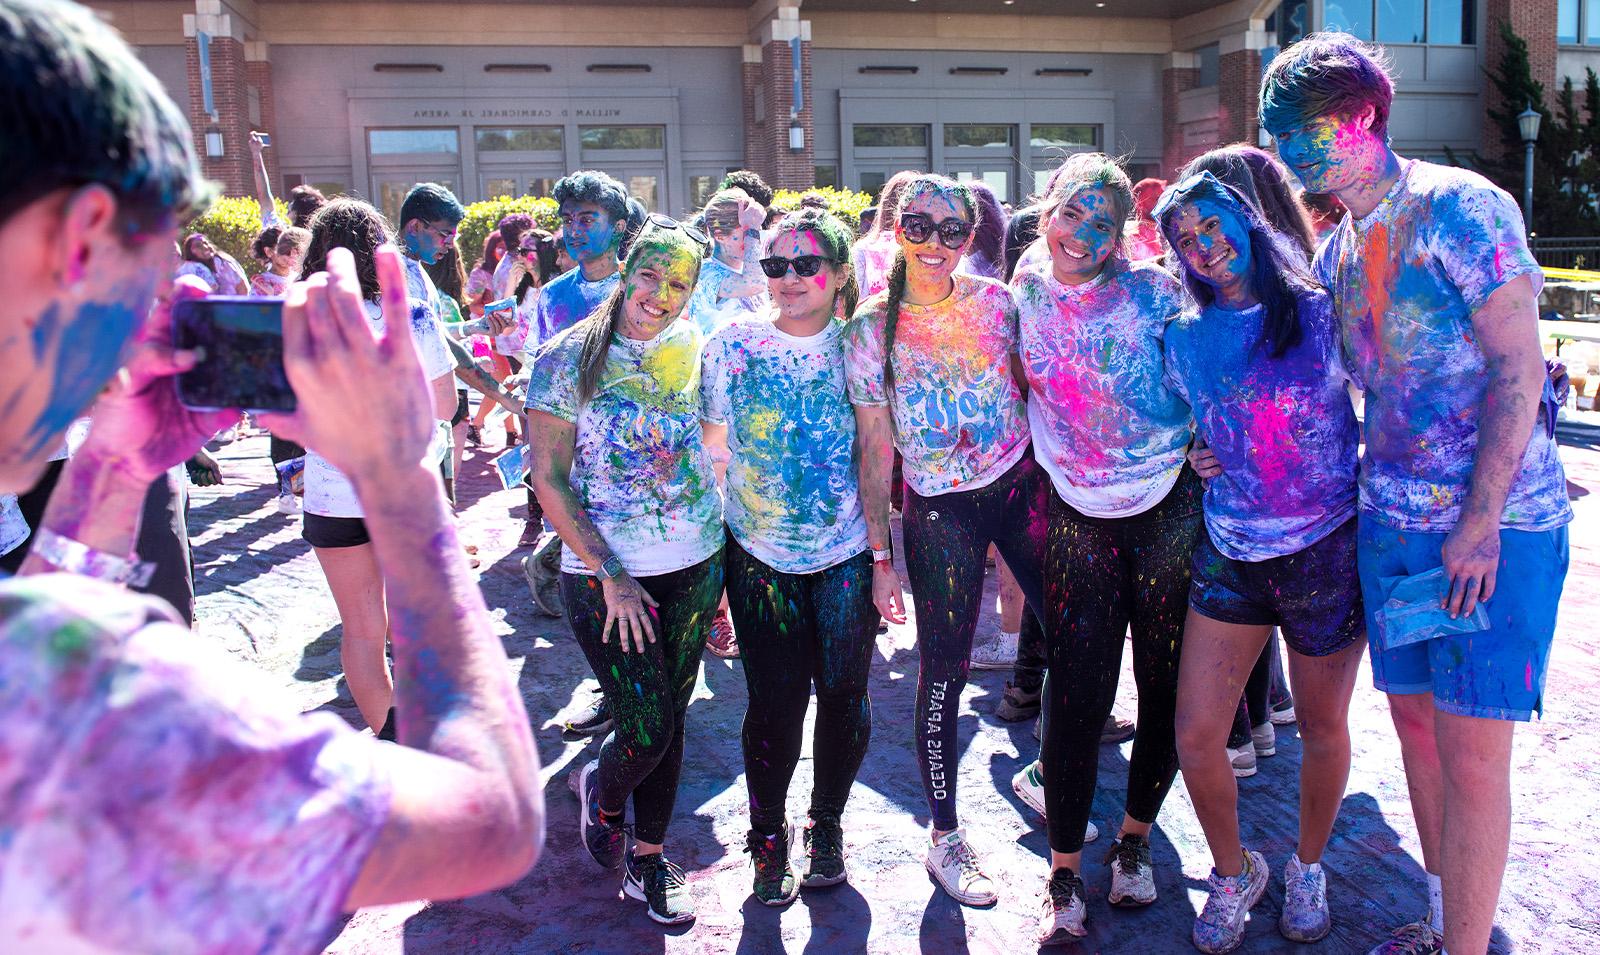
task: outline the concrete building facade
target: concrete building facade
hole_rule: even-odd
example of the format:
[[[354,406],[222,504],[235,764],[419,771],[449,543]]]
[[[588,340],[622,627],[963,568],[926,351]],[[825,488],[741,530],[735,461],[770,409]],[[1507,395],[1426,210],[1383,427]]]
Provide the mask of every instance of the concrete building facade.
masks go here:
[[[565,170],[605,168],[654,209],[680,214],[698,205],[728,169],[750,167],[785,188],[831,185],[872,190],[896,170],[915,167],[988,182],[1008,201],[1023,201],[1063,155],[1094,148],[1125,156],[1134,174],[1168,176],[1192,156],[1227,141],[1259,141],[1255,99],[1263,62],[1308,30],[1337,27],[1384,44],[1396,69],[1398,96],[1390,129],[1401,152],[1431,158],[1498,151],[1499,136],[1484,120],[1492,96],[1484,73],[1501,56],[1500,19],[1528,39],[1536,77],[1553,93],[1559,76],[1600,65],[1600,13],[1587,23],[1588,0],[751,0],[665,0],[649,5],[592,0],[583,3],[235,0],[96,0],[90,4],[124,33],[190,116],[207,171],[233,195],[252,192],[247,143],[251,129],[270,133],[269,170],[275,192],[303,183],[368,197],[391,212],[413,182],[442,181],[467,201],[504,194],[543,194]]]

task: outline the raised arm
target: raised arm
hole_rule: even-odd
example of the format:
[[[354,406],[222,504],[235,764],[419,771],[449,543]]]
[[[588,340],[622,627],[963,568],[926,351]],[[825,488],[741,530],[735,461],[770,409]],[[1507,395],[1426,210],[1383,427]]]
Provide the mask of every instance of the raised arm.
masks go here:
[[[249,146],[252,156],[252,169],[262,225],[265,226],[277,221],[275,202],[271,191],[269,178],[263,152],[265,148],[259,132],[251,132]]]
[[[1547,375],[1537,328],[1537,297],[1531,277],[1524,274],[1498,287],[1472,316],[1473,327],[1486,361],[1487,387],[1478,418],[1478,438],[1468,496],[1456,525],[1443,544],[1442,561],[1451,583],[1444,605],[1453,615],[1471,613],[1478,602],[1490,599],[1495,589],[1500,547],[1499,528],[1505,503],[1533,432]]]

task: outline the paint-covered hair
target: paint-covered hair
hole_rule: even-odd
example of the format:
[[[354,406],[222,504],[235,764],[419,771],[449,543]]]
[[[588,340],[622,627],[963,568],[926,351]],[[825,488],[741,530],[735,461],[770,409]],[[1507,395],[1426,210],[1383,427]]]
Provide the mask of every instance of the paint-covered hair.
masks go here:
[[[328,253],[335,248],[347,248],[353,253],[362,297],[375,302],[380,295],[375,256],[378,247],[393,240],[388,223],[377,209],[362,200],[339,196],[325,204],[313,217],[310,224],[311,238],[302,267],[302,277],[326,271]]]
[[[612,338],[620,324],[630,278],[637,268],[645,250],[665,246],[693,251],[697,267],[709,251],[705,245],[693,239],[682,229],[665,229],[647,223],[631,243],[629,252],[621,263],[620,280],[615,288],[578,327],[575,333],[581,336],[578,376],[578,398],[580,407],[597,393],[611,345]],[[680,319],[681,314],[669,317],[669,322]]]
[[[951,199],[973,226],[974,232],[982,226],[978,202],[972,191],[967,185],[937,174],[920,174],[909,180],[899,197],[893,218],[894,226],[898,227],[900,212],[916,199],[924,195],[938,195]],[[893,354],[901,303],[907,280],[907,261],[903,249],[897,248],[892,265],[886,277],[886,290],[884,376],[887,393],[894,394]]]
[[[502,237],[503,249],[512,250],[526,232],[534,228],[535,223],[532,216],[524,213],[511,213],[501,218],[497,224],[497,232]]]
[[[311,218],[327,203],[328,199],[319,189],[309,185],[300,185],[292,189],[287,204],[291,223],[297,227],[306,228]]]
[[[1173,251],[1179,250],[1176,220],[1184,203],[1204,198],[1219,202],[1236,212],[1246,223],[1250,244],[1250,286],[1264,309],[1263,330],[1255,346],[1271,357],[1278,358],[1303,338],[1299,314],[1301,299],[1319,288],[1294,240],[1272,227],[1259,210],[1238,188],[1223,182],[1207,171],[1183,180],[1164,195],[1157,210],[1158,224]],[[1180,252],[1175,256],[1183,268],[1184,283],[1191,297],[1203,307],[1215,302],[1215,289],[1194,274]]]
[[[1298,244],[1308,260],[1315,254],[1315,240],[1306,214],[1292,188],[1288,171],[1275,156],[1259,148],[1243,143],[1236,143],[1211,150],[1191,161],[1179,177],[1179,182],[1201,172],[1209,172],[1223,183],[1232,186],[1253,202],[1271,226]]]
[[[779,237],[791,234],[808,233],[814,236],[825,257],[837,269],[841,270],[842,278],[837,294],[843,306],[843,314],[849,316],[854,312],[859,294],[859,290],[852,263],[851,250],[853,237],[851,229],[830,211],[808,207],[787,214],[776,224],[765,248],[770,255],[773,244]]]
[[[121,37],[86,7],[57,0],[8,0],[0,6],[0,199],[0,224],[34,201],[58,189],[95,184],[108,189],[117,199],[119,221],[129,239],[173,228],[210,204],[215,192],[202,175],[185,116]]]
[[[1115,232],[1112,254],[1105,267],[1114,270],[1124,266],[1123,244],[1125,224],[1133,213],[1134,199],[1131,180],[1118,160],[1104,153],[1088,152],[1069,156],[1053,175],[1055,185],[1041,205],[1040,232],[1044,231],[1044,224],[1064,206],[1089,190],[1102,189],[1108,193]]]
[[[1168,181],[1157,178],[1148,177],[1140,180],[1133,185],[1132,189],[1136,216],[1141,219],[1148,219],[1156,203],[1168,185]]]
[[[742,169],[728,173],[719,184],[718,190],[739,189],[765,209],[770,208],[774,198],[774,191],[759,174],[750,170]]]
[[[969,264],[975,274],[1000,280],[1004,269],[1006,217],[998,197],[985,182],[975,181],[968,184],[979,207],[977,226],[974,231],[973,242],[967,254]]]
[[[399,228],[403,228],[413,220],[429,223],[442,220],[454,224],[459,223],[465,214],[465,210],[455,195],[447,187],[429,182],[416,185],[406,195],[399,212]]]
[[[887,180],[879,193],[878,210],[874,225],[874,232],[892,232],[898,220],[898,212],[900,203],[906,188],[922,174],[916,171],[904,170],[896,173]]]
[[[1263,125],[1271,131],[1295,128],[1321,116],[1349,117],[1370,106],[1374,109],[1374,133],[1385,138],[1395,88],[1379,49],[1343,32],[1319,32],[1308,35],[1281,52],[1269,64],[1260,87],[1259,112]]]
[[[621,222],[628,217],[628,194],[620,182],[606,173],[595,170],[579,170],[560,179],[553,188],[551,195],[559,206],[570,201],[595,204],[605,210],[613,222]]]
[[[740,189],[723,189],[713,194],[707,201],[701,213],[704,231],[711,233],[732,233],[740,228],[739,216],[741,201],[748,198]]]

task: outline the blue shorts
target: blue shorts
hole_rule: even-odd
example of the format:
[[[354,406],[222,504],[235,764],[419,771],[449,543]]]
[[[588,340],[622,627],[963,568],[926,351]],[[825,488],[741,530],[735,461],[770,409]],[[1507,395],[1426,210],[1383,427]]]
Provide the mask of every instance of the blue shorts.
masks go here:
[[[1500,559],[1494,595],[1484,605],[1490,618],[1489,630],[1442,637],[1385,651],[1370,646],[1374,686],[1385,693],[1399,695],[1432,692],[1438,710],[1481,718],[1526,721],[1542,709],[1542,695],[1559,601],[1568,567],[1568,530],[1565,526],[1549,531],[1502,530]],[[1413,575],[1439,567],[1445,534],[1398,530],[1363,512],[1359,517],[1358,569],[1367,611],[1369,640],[1377,630],[1372,616],[1384,603],[1381,578]]]
[[[1255,562],[1239,561],[1220,553],[1206,528],[1202,528],[1192,559],[1190,606],[1206,618],[1237,625],[1278,626],[1291,650],[1304,656],[1318,657],[1340,652],[1356,641],[1363,633],[1362,595],[1356,573],[1356,522],[1353,516],[1325,536],[1298,552]]]

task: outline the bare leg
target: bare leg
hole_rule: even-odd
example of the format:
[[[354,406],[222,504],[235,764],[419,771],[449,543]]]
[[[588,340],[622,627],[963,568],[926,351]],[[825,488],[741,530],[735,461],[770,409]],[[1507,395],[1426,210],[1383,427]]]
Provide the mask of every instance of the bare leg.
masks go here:
[[[1350,770],[1351,746],[1348,724],[1348,710],[1366,643],[1363,636],[1342,651],[1322,657],[1309,657],[1290,651],[1289,662],[1301,738],[1299,858],[1305,864],[1319,863],[1340,808]]]
[[[371,543],[349,548],[314,548],[334,598],[342,623],[341,661],[349,689],[364,720],[376,731],[383,726],[392,702],[393,687],[386,656],[387,620],[383,585]]]
[[[1179,677],[1176,728],[1179,759],[1185,783],[1212,852],[1216,873],[1233,877],[1244,871],[1237,813],[1237,785],[1226,750],[1228,736],[1243,687],[1270,634],[1271,626],[1230,624],[1212,619],[1190,608],[1186,619]],[[1130,828],[1131,818],[1124,821],[1124,831],[1146,834]]]
[[[1401,746],[1402,756],[1414,819],[1417,828],[1426,871],[1442,875],[1440,846],[1444,812],[1442,774],[1435,730],[1436,711],[1431,693],[1388,695],[1391,714]]]
[[[1510,721],[1464,716],[1440,711],[1434,714],[1437,744],[1443,780],[1443,835],[1440,855],[1445,905],[1445,949],[1455,955],[1477,955],[1486,951],[1490,939],[1508,851],[1510,824],[1509,767],[1515,723]]]

